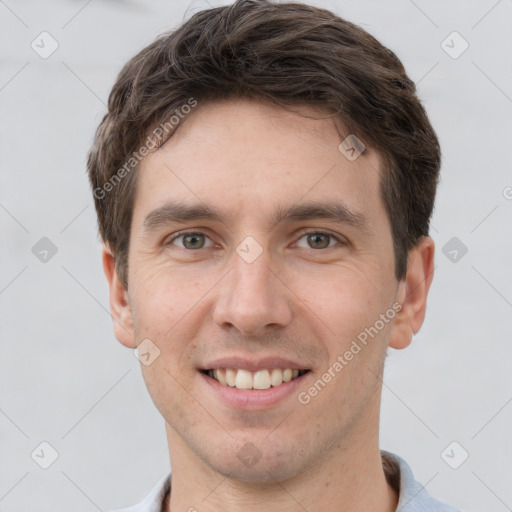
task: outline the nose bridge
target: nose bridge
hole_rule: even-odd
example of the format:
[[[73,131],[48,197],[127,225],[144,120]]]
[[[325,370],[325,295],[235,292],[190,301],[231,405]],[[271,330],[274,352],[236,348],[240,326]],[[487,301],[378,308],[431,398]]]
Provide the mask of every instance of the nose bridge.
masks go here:
[[[248,300],[255,306],[260,303],[266,303],[271,297],[271,280],[275,278],[270,267],[271,263],[270,259],[266,254],[262,254],[253,261],[247,260],[239,254],[234,259],[232,276],[234,287],[233,291],[235,292],[239,300]]]
[[[245,334],[256,334],[267,326],[283,326],[289,323],[291,316],[286,288],[279,280],[271,269],[272,262],[269,253],[262,248],[255,254],[256,247],[250,245],[250,240],[247,246],[243,243],[239,246],[233,260],[233,267],[227,282],[223,288],[215,306],[214,319],[220,325],[231,324]]]

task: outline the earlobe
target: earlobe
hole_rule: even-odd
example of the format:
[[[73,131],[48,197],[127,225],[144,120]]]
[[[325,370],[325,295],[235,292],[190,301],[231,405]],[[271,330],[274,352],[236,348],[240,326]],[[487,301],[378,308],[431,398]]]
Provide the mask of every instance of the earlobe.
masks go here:
[[[121,281],[116,270],[114,257],[112,252],[108,246],[104,245],[102,251],[103,268],[109,287],[109,291],[111,314],[114,324],[114,333],[119,342],[129,348],[136,348],[135,334],[134,334],[132,313],[128,299],[128,293]]]
[[[396,349],[406,348],[410,344],[413,335],[419,331],[425,318],[427,298],[431,283],[433,278],[435,243],[430,237],[422,237],[416,246],[409,252],[407,273],[405,278],[400,282],[397,295],[397,301],[402,304],[402,308],[395,318],[391,332],[389,346]]]

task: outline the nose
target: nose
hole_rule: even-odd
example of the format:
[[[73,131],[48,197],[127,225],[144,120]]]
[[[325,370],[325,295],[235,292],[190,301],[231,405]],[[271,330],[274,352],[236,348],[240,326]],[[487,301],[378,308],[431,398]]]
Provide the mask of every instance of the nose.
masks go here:
[[[213,319],[221,328],[233,327],[245,335],[255,336],[268,334],[270,330],[274,330],[285,327],[290,323],[292,316],[290,306],[292,294],[287,286],[270,267],[270,262],[264,251],[255,261],[249,263],[235,253],[233,268],[226,279],[222,281],[220,291],[214,306]]]

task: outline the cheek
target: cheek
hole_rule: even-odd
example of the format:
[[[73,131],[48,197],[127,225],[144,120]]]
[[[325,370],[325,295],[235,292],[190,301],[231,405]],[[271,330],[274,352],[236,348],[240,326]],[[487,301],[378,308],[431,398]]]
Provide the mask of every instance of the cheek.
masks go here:
[[[133,278],[134,285],[131,291],[131,301],[137,340],[139,342],[147,338],[154,342],[160,351],[159,356],[149,365],[141,365],[142,374],[149,392],[156,406],[169,423],[173,425],[188,421],[183,412],[190,398],[183,390],[195,375],[195,369],[190,365],[189,354],[192,347],[195,330],[194,313],[200,305],[199,300],[204,293],[198,280],[192,278],[188,273],[169,268],[168,265],[154,263],[146,265],[139,264]]]
[[[304,313],[322,324],[327,336],[337,348],[341,349],[359,334],[364,329],[373,325],[379,318],[380,314],[385,312],[392,304],[392,296],[390,283],[383,283],[376,266],[350,264],[349,266],[336,265],[325,272],[305,273],[294,277],[294,289],[301,290],[301,302],[306,306]]]
[[[198,411],[191,415],[191,410],[196,410],[196,405],[195,401],[191,401],[191,395],[183,390],[188,387],[189,378],[187,374],[173,367],[169,363],[164,354],[148,366],[142,366],[142,374],[148,391],[156,407],[169,425],[183,429],[192,428],[197,417]]]
[[[169,266],[165,261],[161,262],[156,261],[146,262],[140,260],[135,262],[132,278],[133,286],[130,290],[132,309],[141,329],[148,329],[153,332],[159,332],[161,336],[170,329],[178,320],[186,315],[198,302],[204,292],[203,289],[207,280],[204,275],[200,278],[187,271],[174,267]]]
[[[147,266],[139,265],[133,281],[134,285],[130,294],[136,337],[138,342],[147,338],[153,341],[160,349],[161,357],[157,360],[164,363],[167,370],[186,379],[193,377],[194,373],[190,366],[189,355],[194,352],[194,347],[200,331],[209,314],[208,293],[220,279],[199,267],[193,271],[174,268],[164,263],[153,263]],[[153,368],[142,368],[148,373],[147,378],[169,380],[169,375],[160,375],[152,377]]]
[[[375,286],[368,267],[358,269],[354,266],[332,275],[330,279],[325,281],[323,286],[311,287],[310,277],[303,277],[299,284],[312,290],[307,296],[308,308],[322,323],[317,323],[324,334],[320,335],[323,341],[327,357],[325,367],[321,369],[319,378],[329,383],[329,391],[322,393],[322,399],[318,401],[318,405],[337,404],[335,409],[340,411],[337,417],[340,422],[347,410],[359,409],[362,403],[367,403],[379,388],[380,374],[394,313],[392,306],[393,298],[388,288]],[[390,311],[388,315],[383,322],[380,317]]]

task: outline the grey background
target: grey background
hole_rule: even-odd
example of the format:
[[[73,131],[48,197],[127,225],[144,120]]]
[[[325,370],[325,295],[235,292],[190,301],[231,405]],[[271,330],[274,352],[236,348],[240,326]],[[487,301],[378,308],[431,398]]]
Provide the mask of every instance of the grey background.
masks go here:
[[[2,239],[0,246],[0,511],[81,511],[107,510],[139,501],[170,468],[163,422],[145,389],[137,359],[113,338],[106,285],[102,272],[94,209],[85,172],[85,157],[115,77],[126,60],[164,31],[174,27],[193,12],[208,7],[207,1],[126,1],[0,0],[0,220]],[[382,408],[381,446],[404,457],[430,493],[468,512],[512,510],[512,382],[511,373],[512,282],[511,263],[512,185],[510,141],[512,120],[512,0],[450,1],[403,0],[389,1],[311,1],[361,25],[397,53],[415,81],[443,146],[443,169],[432,233],[437,245],[435,278],[431,291],[426,322],[409,349],[388,356]],[[48,31],[60,46],[49,58],[43,60],[30,46],[42,31]],[[455,60],[445,52],[441,43],[455,30],[468,42],[469,48]],[[30,456],[35,449],[43,460],[39,446],[45,440],[60,454],[56,462],[45,471]],[[49,237],[58,252],[43,263],[31,250],[42,237]],[[466,246],[469,252],[454,262],[441,251],[453,236]],[[465,449],[470,457],[457,469],[452,469],[440,455],[453,440],[460,444],[446,452],[454,465]],[[461,41],[452,37],[444,43],[460,51]]]

